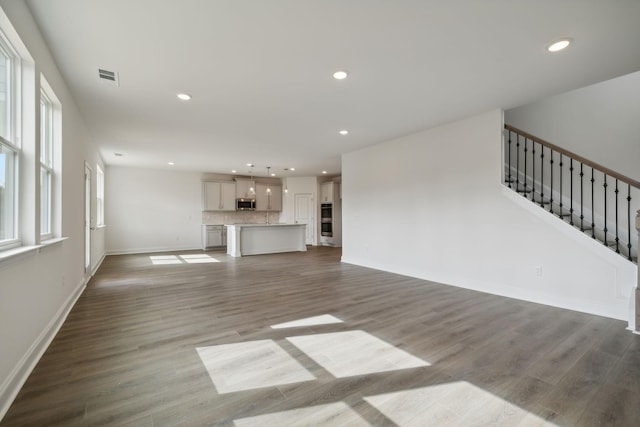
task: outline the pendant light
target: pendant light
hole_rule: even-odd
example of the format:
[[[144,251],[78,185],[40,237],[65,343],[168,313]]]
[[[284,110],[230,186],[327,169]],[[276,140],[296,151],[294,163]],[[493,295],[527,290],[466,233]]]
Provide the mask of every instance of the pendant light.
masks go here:
[[[285,175],[287,175],[285,179],[285,184],[284,193],[287,194],[288,192],[288,173]],[[285,173],[286,172],[289,172],[290,169],[288,168],[284,168]]]
[[[271,193],[270,184],[269,182],[267,185],[267,187],[266,194],[269,195]],[[267,166],[267,176],[270,177],[270,171],[271,167],[269,166]]]
[[[250,185],[249,192],[254,195],[255,195],[255,191],[253,183],[253,169],[254,165],[253,164],[249,164],[249,165],[251,168],[250,172],[249,170],[250,176],[250,180],[251,184]]]

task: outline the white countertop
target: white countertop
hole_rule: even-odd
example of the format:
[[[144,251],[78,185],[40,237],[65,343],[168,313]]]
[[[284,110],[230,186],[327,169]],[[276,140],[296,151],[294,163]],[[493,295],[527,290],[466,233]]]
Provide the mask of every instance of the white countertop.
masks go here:
[[[283,223],[279,223],[269,224],[263,223],[261,224],[226,224],[227,227],[233,226],[238,227],[267,227],[286,226],[301,226],[306,224],[295,224]]]

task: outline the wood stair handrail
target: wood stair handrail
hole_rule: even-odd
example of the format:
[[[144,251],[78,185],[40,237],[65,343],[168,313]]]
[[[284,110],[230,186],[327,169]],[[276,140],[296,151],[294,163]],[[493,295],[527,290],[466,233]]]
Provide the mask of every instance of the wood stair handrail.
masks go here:
[[[512,131],[555,151],[572,158],[599,171],[604,173],[608,176],[615,178],[640,190],[640,182],[630,178],[585,158],[570,151],[560,147],[515,127],[507,124],[503,126],[507,130]]]

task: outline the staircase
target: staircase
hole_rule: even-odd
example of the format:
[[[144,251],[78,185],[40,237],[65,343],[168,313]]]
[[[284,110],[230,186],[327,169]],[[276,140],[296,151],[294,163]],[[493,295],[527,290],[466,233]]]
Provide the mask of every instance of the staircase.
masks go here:
[[[568,223],[637,265],[638,255],[638,235],[635,228],[635,216],[640,207],[640,182],[634,180],[576,154],[550,143],[509,125],[505,125],[504,170],[504,182],[506,186],[547,211]]]

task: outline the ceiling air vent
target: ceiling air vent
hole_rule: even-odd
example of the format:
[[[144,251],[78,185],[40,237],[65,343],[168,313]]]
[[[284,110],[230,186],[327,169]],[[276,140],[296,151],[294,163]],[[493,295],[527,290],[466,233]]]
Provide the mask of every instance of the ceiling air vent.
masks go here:
[[[98,74],[100,79],[105,82],[111,84],[115,86],[119,86],[119,84],[118,73],[111,71],[103,69],[98,69]]]

